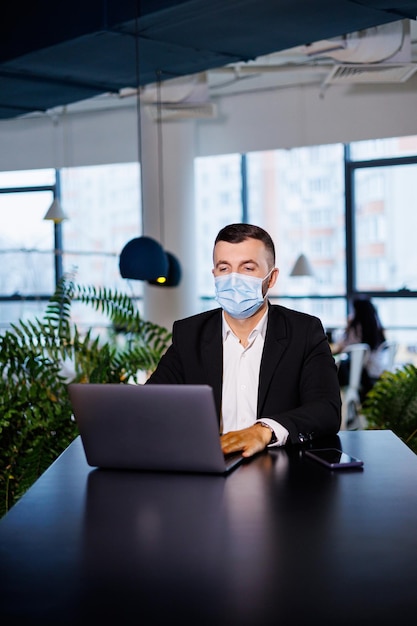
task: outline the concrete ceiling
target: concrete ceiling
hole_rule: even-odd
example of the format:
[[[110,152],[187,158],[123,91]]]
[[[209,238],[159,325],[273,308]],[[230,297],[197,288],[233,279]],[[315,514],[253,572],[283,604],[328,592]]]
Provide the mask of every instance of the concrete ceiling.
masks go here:
[[[415,71],[414,40],[417,0],[314,0],[181,0],[107,0],[73,1],[64,14],[59,3],[48,0],[11,4],[8,20],[3,20],[0,27],[0,120],[31,114],[39,114],[61,106],[99,106],[119,103],[140,85],[143,99],[151,104],[156,98],[155,83],[162,81],[164,100],[173,102],[200,101],[242,91],[279,88],[296,84],[321,83],[325,86],[345,79],[373,82],[384,78],[389,82],[402,82]],[[335,68],[343,67],[337,78],[334,72]]]

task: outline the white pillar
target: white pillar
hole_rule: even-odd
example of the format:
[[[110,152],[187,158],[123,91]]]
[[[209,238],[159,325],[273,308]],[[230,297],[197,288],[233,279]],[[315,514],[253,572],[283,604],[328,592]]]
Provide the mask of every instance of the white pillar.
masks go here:
[[[195,224],[194,203],[194,165],[195,123],[191,120],[162,123],[162,156],[158,157],[158,132],[157,123],[151,120],[144,110],[141,115],[141,137],[143,200],[143,215],[144,235],[154,238],[162,244],[165,250],[176,256],[181,265],[182,277],[180,284],[176,287],[162,287],[144,284],[144,318],[170,329],[174,320],[199,312],[197,293]],[[163,216],[159,189],[159,167],[163,167]]]

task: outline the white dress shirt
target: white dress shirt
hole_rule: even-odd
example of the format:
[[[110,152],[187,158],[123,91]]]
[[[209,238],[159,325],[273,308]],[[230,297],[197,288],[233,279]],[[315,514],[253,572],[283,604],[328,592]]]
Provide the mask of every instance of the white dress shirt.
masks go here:
[[[223,376],[222,399],[222,433],[243,429],[253,425],[256,421],[260,364],[263,350],[268,318],[268,314],[266,311],[264,315],[249,335],[247,348],[243,346],[226,321],[223,312]],[[262,417],[262,421],[269,425],[274,431],[278,441],[271,445],[279,446],[285,444],[289,433],[285,428],[274,420]]]

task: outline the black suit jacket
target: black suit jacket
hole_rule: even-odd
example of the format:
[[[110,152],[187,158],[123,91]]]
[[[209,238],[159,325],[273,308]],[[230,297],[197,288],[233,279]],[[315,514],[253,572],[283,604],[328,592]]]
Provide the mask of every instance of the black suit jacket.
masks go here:
[[[289,432],[288,443],[302,443],[319,436],[338,433],[340,427],[341,411],[341,399],[336,366],[322,324],[318,318],[277,305],[269,305],[268,322],[260,368],[257,413],[257,418],[269,417],[283,425]],[[172,343],[147,382],[151,384],[173,383],[206,384],[213,388],[217,410],[220,417],[223,363],[222,352],[222,309],[216,309],[177,321],[173,325]]]

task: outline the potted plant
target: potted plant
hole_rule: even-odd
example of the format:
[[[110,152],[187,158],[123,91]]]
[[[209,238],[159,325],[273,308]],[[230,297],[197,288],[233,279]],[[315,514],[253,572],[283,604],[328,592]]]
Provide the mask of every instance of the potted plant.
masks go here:
[[[367,429],[390,429],[406,443],[413,451],[417,454],[417,368],[411,364],[407,364],[392,372],[388,371],[384,372],[368,393],[363,403],[361,411],[367,422]]]
[[[172,337],[167,329],[142,319],[133,301],[126,294],[92,286],[77,285],[71,276],[64,276],[47,306],[44,316],[30,321],[21,320],[0,336],[0,404],[0,516],[4,514],[69,444],[78,434],[67,392],[68,382],[99,382],[126,383],[137,379],[138,372],[152,372]],[[95,335],[92,328],[83,335],[71,320],[71,306],[74,301],[80,301],[105,314],[111,323],[111,331],[105,336]]]

